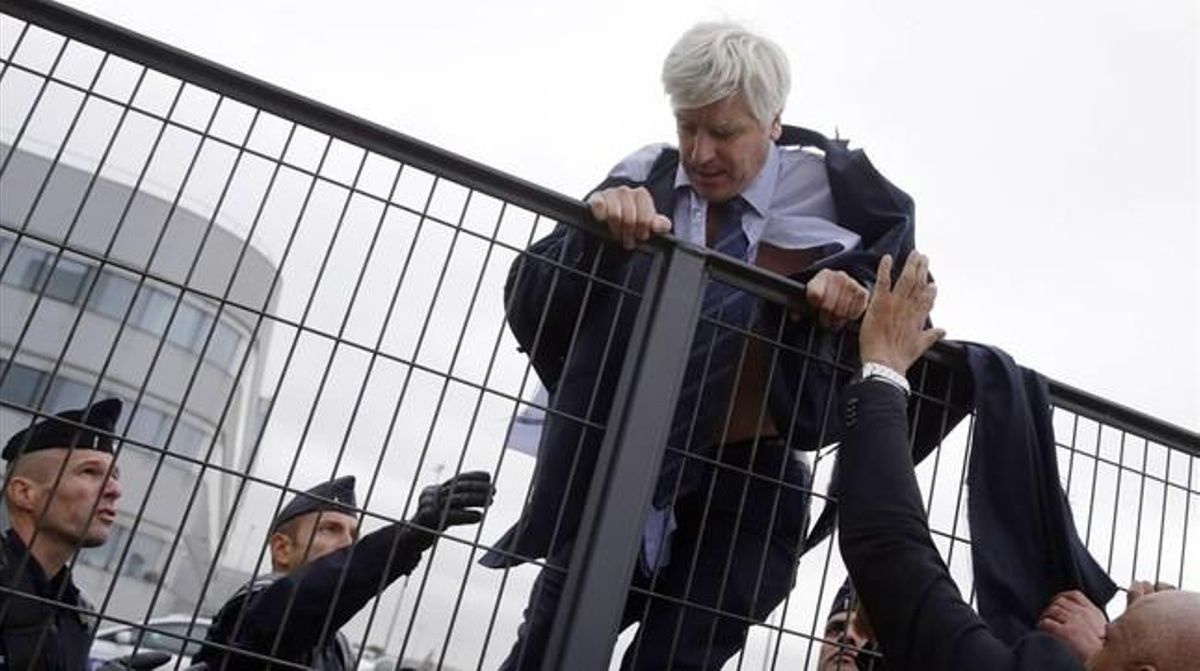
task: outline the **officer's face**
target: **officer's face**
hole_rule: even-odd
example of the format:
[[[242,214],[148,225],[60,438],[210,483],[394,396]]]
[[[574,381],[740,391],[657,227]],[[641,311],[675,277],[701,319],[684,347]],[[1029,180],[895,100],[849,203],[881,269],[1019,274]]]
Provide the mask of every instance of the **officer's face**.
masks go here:
[[[675,110],[682,165],[694,189],[709,202],[717,203],[724,202],[739,194],[756,178],[766,161],[767,153],[772,140],[779,136],[781,129],[778,119],[766,125],[759,122],[738,93],[705,106],[697,108]]]
[[[335,511],[320,511],[305,514],[297,517],[289,535],[291,540],[288,546],[287,565],[294,568],[352,544],[358,538],[358,521],[355,516]]]
[[[827,620],[824,638],[828,641],[821,644],[818,671],[855,671],[859,648],[864,647],[870,640],[869,633],[859,620],[854,610],[836,613]]]
[[[50,449],[36,452],[25,457],[42,460],[30,470],[32,501],[32,512],[36,516],[39,535],[75,547],[96,547],[106,542],[117,515],[116,502],[120,497],[119,470],[112,465],[113,455],[88,449]]]

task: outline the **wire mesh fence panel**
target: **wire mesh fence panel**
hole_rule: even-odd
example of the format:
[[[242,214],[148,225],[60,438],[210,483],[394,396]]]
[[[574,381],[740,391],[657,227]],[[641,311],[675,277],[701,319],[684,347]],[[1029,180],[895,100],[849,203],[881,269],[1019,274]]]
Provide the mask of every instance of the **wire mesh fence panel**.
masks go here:
[[[819,669],[830,659],[825,615],[846,574],[833,542],[822,537],[843,427],[838,390],[858,372],[855,333],[823,330],[799,307],[802,286],[725,257],[750,258],[659,239],[630,253],[605,240],[582,204],[52,4],[15,2],[0,27],[0,438],[111,397],[124,406],[111,435],[120,497],[82,511],[86,524],[104,528],[97,538],[54,532],[36,515],[6,506],[5,526],[47,528],[23,543],[65,548],[73,578],[95,606],[86,634],[96,660],[160,648],[181,668],[196,655],[219,667],[230,650],[300,668],[330,654],[360,668],[496,668],[506,659],[585,659],[591,668],[620,665]],[[1142,578],[1197,588],[1196,437],[1051,385],[1058,467],[1080,536],[1117,583]],[[967,483],[975,425],[965,367],[952,348],[942,348],[913,369],[912,441],[924,457],[917,469],[934,539],[965,596],[973,593]],[[428,512],[470,488],[425,488],[472,471],[490,472],[498,493],[481,523]],[[29,599],[5,583],[0,616]],[[9,462],[4,485],[27,476]],[[65,463],[90,450],[69,444]],[[48,496],[68,491],[61,477]],[[84,430],[79,417],[58,424]]]

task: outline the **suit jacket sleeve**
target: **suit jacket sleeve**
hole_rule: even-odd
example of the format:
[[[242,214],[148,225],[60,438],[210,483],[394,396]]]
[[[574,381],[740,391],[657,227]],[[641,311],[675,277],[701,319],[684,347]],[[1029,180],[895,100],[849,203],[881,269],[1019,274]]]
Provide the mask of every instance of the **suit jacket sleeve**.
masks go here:
[[[847,387],[844,403],[848,432],[841,448],[840,539],[842,553],[855,587],[876,630],[890,669],[1056,670],[1084,668],[1066,646],[1040,631],[1029,634],[1010,647],[996,638],[963,599],[931,539],[920,491],[916,482],[908,439],[905,395],[885,382],[867,380]]]
[[[312,650],[316,644],[330,638],[373,598],[399,577],[410,573],[420,561],[421,551],[413,548],[412,533],[403,524],[392,524],[367,535],[355,544],[321,557],[278,579],[269,587],[250,598],[237,641],[259,651],[270,651],[278,638],[277,654],[287,660]]]

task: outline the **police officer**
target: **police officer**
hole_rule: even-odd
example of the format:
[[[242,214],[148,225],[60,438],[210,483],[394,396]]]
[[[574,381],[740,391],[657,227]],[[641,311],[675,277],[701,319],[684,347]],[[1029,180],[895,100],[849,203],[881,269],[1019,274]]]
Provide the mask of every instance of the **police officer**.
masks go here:
[[[818,671],[886,671],[886,665],[878,650],[878,642],[874,640],[874,634],[850,582],[847,578],[836,594],[827,619],[818,662]]]
[[[12,436],[1,452],[8,469],[4,498],[11,526],[0,540],[0,669],[79,670],[86,666],[90,641],[91,608],[72,579],[68,563],[80,547],[96,547],[106,542],[117,514],[116,503],[121,494],[110,437],[123,406],[119,399],[107,399],[81,410],[70,410],[38,422]]]
[[[480,509],[491,504],[494,493],[489,473],[469,472],[423,490],[413,519],[388,525],[358,540],[354,476],[345,476],[316,486],[296,496],[274,519],[269,540],[273,572],[239,589],[218,612],[208,632],[208,643],[193,660],[205,663],[211,671],[267,668],[271,659],[283,660],[326,671],[353,669],[354,659],[345,637],[338,631],[357,611],[399,577],[415,569],[423,551],[432,546],[442,530],[454,525],[473,524],[483,519]]]

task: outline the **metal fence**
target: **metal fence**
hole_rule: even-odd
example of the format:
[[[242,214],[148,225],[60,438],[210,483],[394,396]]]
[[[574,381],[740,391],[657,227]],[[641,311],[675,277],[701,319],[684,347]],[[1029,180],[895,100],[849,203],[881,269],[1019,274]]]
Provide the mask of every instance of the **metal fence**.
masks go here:
[[[617,663],[634,630],[615,638],[635,566],[661,460],[681,462],[677,484],[699,471],[699,529],[731,526],[760,539],[779,533],[775,523],[805,526],[787,507],[799,497],[821,510],[836,447],[836,383],[852,373],[852,338],[789,318],[802,286],[672,239],[656,239],[638,249],[641,272],[620,274],[581,203],[52,3],[5,2],[0,24],[0,407],[3,439],[41,417],[114,395],[125,400],[118,453],[124,493],[111,540],[74,556],[72,573],[98,606],[97,645],[120,651],[158,646],[193,654],[213,613],[243,583],[270,570],[266,541],[270,522],[291,495],[337,475],[357,474],[364,534],[412,515],[421,487],[469,469],[493,472],[499,496],[482,524],[451,529],[412,574],[382,592],[345,627],[365,668],[495,668],[508,653],[538,570],[562,572],[566,585],[544,668],[601,669]],[[1195,589],[1200,583],[1195,503],[1200,502],[1200,437],[1061,384],[1051,383],[1060,467],[1081,535],[1118,583],[1145,577]],[[697,600],[652,576],[632,593],[752,622],[744,648],[724,668],[816,668],[829,601],[846,573],[828,540],[799,559],[795,586],[776,607]],[[934,537],[965,594],[972,582],[963,489],[972,422],[963,392],[961,355],[941,345],[918,366],[922,428],[941,433],[956,413],[969,415],[918,468]],[[554,521],[562,562],[539,560],[495,572],[475,562],[520,517],[536,467],[520,445],[523,422],[538,414],[573,430],[578,442],[565,487],[582,505]],[[596,368],[612,364],[604,399],[575,412],[540,397],[528,355],[563,346],[558,361],[577,366],[586,329],[607,327]],[[772,384],[795,391],[796,407],[772,432],[807,444],[812,486],[795,484],[764,442],[699,454],[685,445],[733,443],[738,426],[763,426]],[[740,417],[690,418],[681,443],[672,434],[674,400],[727,375],[752,402]],[[552,278],[524,353],[506,324],[505,282],[534,276]],[[753,326],[701,312],[701,299],[712,284],[735,286],[762,299]],[[592,245],[586,260],[524,251],[561,224]],[[731,519],[708,518],[717,491],[733,491]],[[805,427],[800,405],[830,421]],[[702,542],[693,556],[671,561],[709,561]],[[767,560],[751,571],[761,582]],[[603,322],[594,312],[616,305]]]

